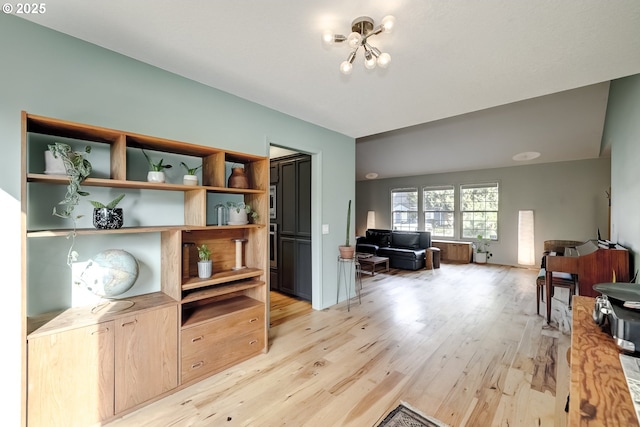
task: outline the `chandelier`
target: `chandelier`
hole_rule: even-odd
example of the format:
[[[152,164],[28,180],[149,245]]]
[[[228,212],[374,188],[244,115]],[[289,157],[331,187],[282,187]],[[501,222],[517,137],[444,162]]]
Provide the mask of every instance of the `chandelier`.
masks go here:
[[[379,26],[374,26],[374,20],[367,16],[357,17],[352,23],[352,32],[346,37],[340,34],[335,34],[331,31],[324,31],[323,36],[324,44],[331,45],[344,42],[352,49],[347,59],[340,64],[340,70],[343,74],[347,75],[352,72],[353,64],[358,51],[362,46],[364,53],[364,64],[367,69],[373,69],[377,66],[381,68],[387,68],[391,60],[391,56],[387,53],[383,53],[369,42],[369,38],[377,35],[381,33],[390,33],[394,27],[395,21],[395,17],[389,15],[383,18]]]

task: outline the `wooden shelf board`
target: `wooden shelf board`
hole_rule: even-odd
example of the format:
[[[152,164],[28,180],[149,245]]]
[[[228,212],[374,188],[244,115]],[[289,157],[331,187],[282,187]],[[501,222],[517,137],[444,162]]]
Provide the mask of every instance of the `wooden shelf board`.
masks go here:
[[[218,226],[198,226],[176,225],[158,226],[136,227],[125,227],[118,229],[97,229],[93,228],[81,229],[76,229],[76,235],[121,234],[127,234],[148,233],[168,231],[184,231],[209,230],[232,229],[265,228],[265,224],[248,224],[244,225]],[[74,231],[71,229],[61,229],[57,230],[32,230],[27,233],[27,237],[31,238],[44,237],[63,237],[68,235]]]
[[[244,310],[258,306],[264,306],[264,303],[246,296],[239,296],[186,310],[183,314],[183,318],[182,329],[191,327],[235,313],[239,311]]]
[[[118,180],[102,178],[94,178],[88,177],[81,183],[84,186],[139,189],[171,191],[180,191],[184,192],[196,190],[204,190],[208,192],[236,194],[265,194],[266,190],[254,189],[240,189],[223,187],[203,186],[191,186],[182,184],[164,183],[157,183],[141,181]],[[29,173],[27,176],[27,181],[40,183],[59,184],[64,185],[68,184],[68,177],[65,175],[49,175],[45,174]]]
[[[244,280],[244,281],[227,284],[217,287],[211,287],[195,291],[190,293],[181,300],[183,304],[196,301],[219,296],[231,293],[254,288],[265,285],[265,281],[255,280]]]
[[[59,332],[112,320],[121,317],[148,310],[171,305],[177,305],[178,302],[161,292],[151,293],[113,301],[116,302],[125,302],[129,301],[134,302],[134,305],[121,311],[110,311],[108,307],[92,313],[93,306],[74,307],[59,312],[46,313],[28,318],[28,337],[34,337]]]
[[[254,268],[247,268],[239,270],[231,270],[215,273],[208,279],[202,279],[195,277],[186,279],[182,285],[182,290],[185,291],[214,285],[227,283],[244,279],[248,279],[260,276],[264,273],[262,269]]]

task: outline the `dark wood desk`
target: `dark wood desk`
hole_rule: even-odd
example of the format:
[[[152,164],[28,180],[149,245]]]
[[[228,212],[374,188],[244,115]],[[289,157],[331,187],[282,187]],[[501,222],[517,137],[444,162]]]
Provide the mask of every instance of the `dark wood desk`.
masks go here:
[[[569,413],[567,425],[572,427],[583,426],[595,427],[600,426],[640,426],[638,422],[619,357],[620,352],[611,336],[601,331],[600,327],[593,321],[592,315],[595,299],[591,297],[574,296],[571,347],[571,375]]]

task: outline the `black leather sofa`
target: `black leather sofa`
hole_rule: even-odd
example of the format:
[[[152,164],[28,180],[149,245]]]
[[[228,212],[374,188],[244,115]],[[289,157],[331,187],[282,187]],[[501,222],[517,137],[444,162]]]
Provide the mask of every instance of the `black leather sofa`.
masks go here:
[[[389,264],[391,268],[414,270],[420,269],[425,267],[425,259],[426,249],[431,247],[431,237],[430,232],[424,231],[400,231],[381,229],[367,229],[365,236],[358,236],[356,240],[356,252],[363,253],[370,253],[379,256],[389,258]]]

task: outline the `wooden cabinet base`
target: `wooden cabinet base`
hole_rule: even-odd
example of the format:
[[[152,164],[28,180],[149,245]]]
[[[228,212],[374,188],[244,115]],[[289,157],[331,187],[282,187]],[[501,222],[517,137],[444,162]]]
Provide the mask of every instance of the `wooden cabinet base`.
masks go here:
[[[473,246],[471,242],[462,242],[438,240],[432,240],[432,246],[439,248],[441,251],[441,261],[445,262],[466,263],[471,263],[473,252]]]

